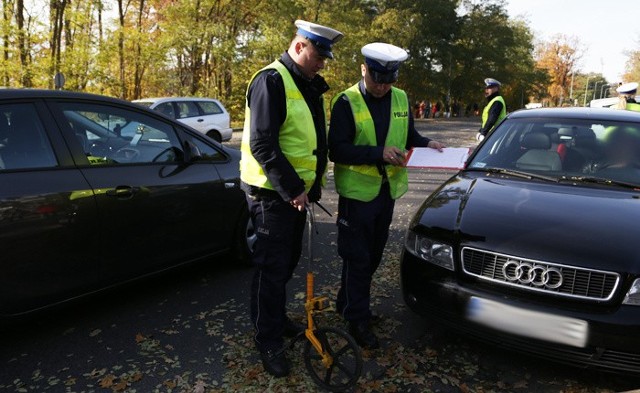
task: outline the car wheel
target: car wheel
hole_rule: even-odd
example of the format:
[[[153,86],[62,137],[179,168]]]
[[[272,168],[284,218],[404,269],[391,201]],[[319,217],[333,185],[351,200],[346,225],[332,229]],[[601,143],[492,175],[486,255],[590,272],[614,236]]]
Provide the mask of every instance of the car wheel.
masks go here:
[[[238,222],[238,225],[236,229],[236,234],[234,255],[239,261],[248,266],[253,265],[252,258],[253,252],[255,248],[255,244],[257,237],[248,209],[245,206]]]
[[[210,130],[206,135],[212,139],[218,142],[222,142],[222,138],[220,133],[216,130]]]

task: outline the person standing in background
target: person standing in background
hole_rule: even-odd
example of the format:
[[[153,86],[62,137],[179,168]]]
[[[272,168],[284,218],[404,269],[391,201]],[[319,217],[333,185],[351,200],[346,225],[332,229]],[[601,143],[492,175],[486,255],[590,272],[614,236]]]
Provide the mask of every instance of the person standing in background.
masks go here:
[[[635,99],[636,93],[637,93],[638,83],[634,82],[631,82],[620,85],[616,90],[619,94],[620,102],[614,107],[617,109],[622,109],[627,110],[636,111],[640,112],[640,103],[637,103]]]
[[[487,104],[484,109],[482,115],[482,125],[476,136],[477,141],[482,141],[494,128],[501,120],[505,118],[507,113],[504,99],[500,94],[501,83],[493,78],[487,78],[484,80],[485,86],[484,93],[487,100]]]

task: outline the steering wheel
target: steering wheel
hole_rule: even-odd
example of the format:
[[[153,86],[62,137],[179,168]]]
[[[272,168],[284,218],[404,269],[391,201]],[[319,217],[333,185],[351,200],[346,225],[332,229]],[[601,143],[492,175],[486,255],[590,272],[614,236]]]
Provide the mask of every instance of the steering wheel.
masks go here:
[[[118,149],[113,156],[113,159],[119,162],[131,162],[135,159],[140,156],[140,154],[139,150],[129,147],[123,147],[119,149]]]

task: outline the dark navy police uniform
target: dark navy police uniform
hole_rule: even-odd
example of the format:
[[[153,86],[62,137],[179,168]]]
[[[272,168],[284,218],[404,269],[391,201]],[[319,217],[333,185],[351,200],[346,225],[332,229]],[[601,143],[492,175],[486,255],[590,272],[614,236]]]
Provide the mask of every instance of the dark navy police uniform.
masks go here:
[[[281,151],[279,143],[279,131],[287,115],[285,90],[281,75],[276,70],[264,70],[255,77],[248,90],[247,98],[251,116],[250,147],[253,156],[263,168],[274,190],[265,189],[243,183],[242,188],[246,193],[250,211],[257,237],[253,259],[256,269],[252,284],[251,299],[251,318],[256,330],[254,339],[259,351],[273,351],[283,347],[283,334],[285,322],[286,284],[291,277],[301,255],[302,239],[306,217],[305,211],[300,212],[288,202],[305,191],[305,185]],[[311,81],[302,75],[289,55],[285,52],[279,60],[289,71],[296,85],[302,94],[312,114],[317,138],[317,159],[316,180],[308,195],[311,202],[319,200],[321,195],[320,183],[327,164],[326,127],[322,96],[329,88],[324,79],[317,74]]]
[[[385,180],[377,197],[368,203],[340,196],[337,221],[338,229],[338,252],[343,261],[343,269],[342,280],[336,303],[337,310],[347,321],[355,323],[366,322],[371,318],[370,305],[370,291],[372,276],[380,264],[392,220],[395,201],[390,194],[389,185]],[[377,98],[367,93],[362,79],[358,85],[374,122],[377,146],[354,146],[356,131],[353,114],[348,100],[344,95],[337,100],[332,110],[331,119],[331,130],[329,134],[329,157],[333,162],[351,165],[375,165],[381,168],[385,163],[381,158],[390,123],[391,105],[391,91],[381,98]],[[408,107],[409,123],[406,150],[415,147],[427,147],[431,139],[420,136],[415,128],[411,108]]]

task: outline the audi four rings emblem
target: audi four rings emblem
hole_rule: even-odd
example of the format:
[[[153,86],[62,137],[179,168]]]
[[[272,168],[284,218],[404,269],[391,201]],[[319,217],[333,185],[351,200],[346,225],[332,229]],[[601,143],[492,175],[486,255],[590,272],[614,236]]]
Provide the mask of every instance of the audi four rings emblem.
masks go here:
[[[562,272],[557,268],[544,266],[513,260],[509,260],[502,266],[502,271],[505,278],[509,281],[527,285],[531,284],[537,287],[542,287],[550,289],[557,289],[562,285],[563,281]]]

